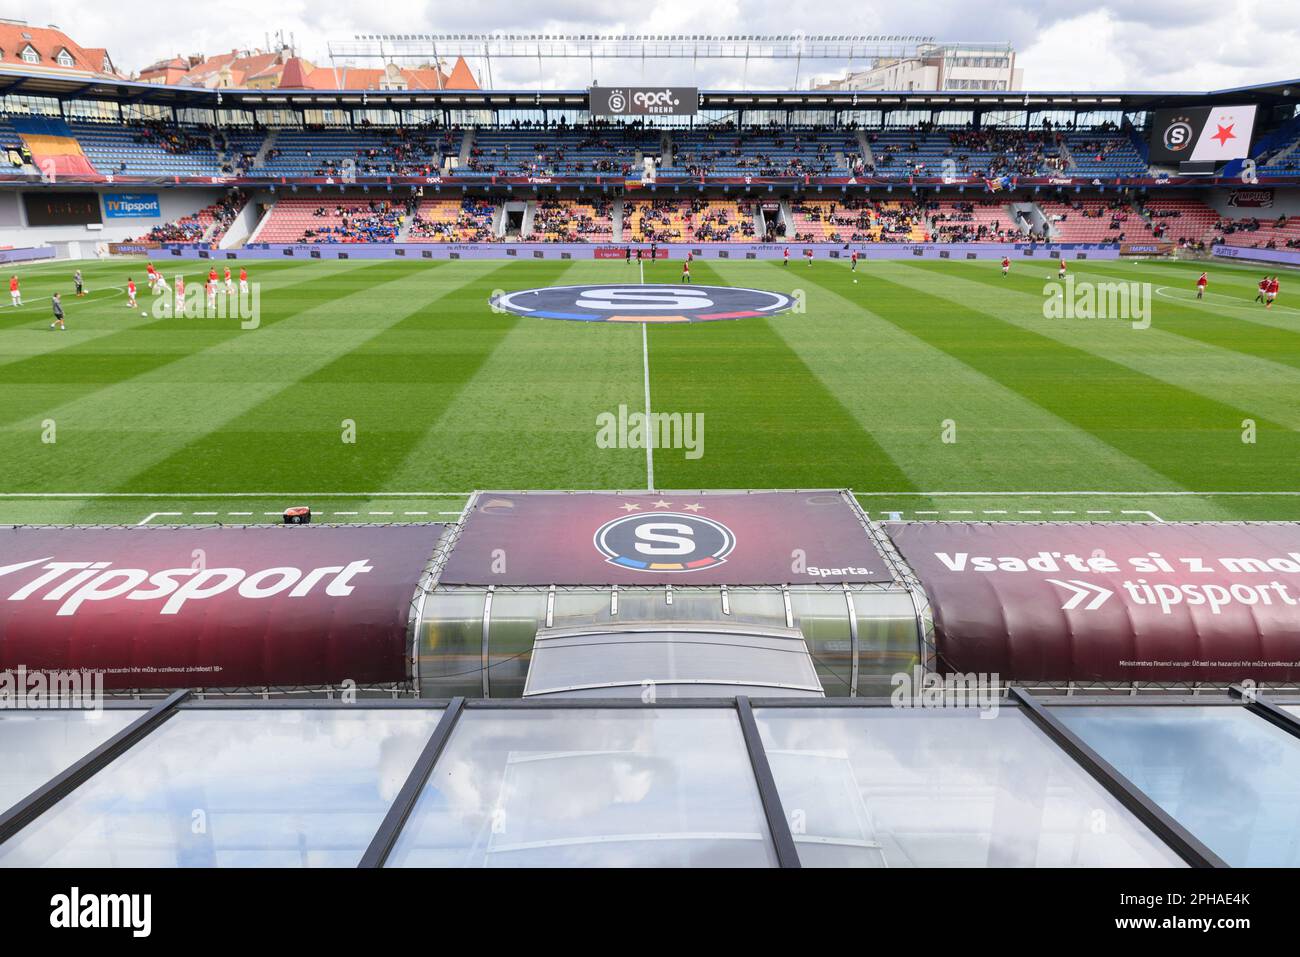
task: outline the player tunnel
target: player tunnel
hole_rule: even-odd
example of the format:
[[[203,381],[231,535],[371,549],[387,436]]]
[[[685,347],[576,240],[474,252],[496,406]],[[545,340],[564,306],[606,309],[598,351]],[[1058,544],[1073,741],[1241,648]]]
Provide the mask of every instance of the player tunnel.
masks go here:
[[[480,493],[458,524],[154,527],[15,527],[0,529],[0,696],[31,688],[24,675],[55,672],[90,674],[107,693],[188,688],[248,694],[361,693],[428,697],[616,697],[769,696],[888,696],[920,674],[1059,688],[1158,685],[1191,688],[1251,681],[1272,689],[1300,683],[1300,523],[871,523],[846,492],[720,493]]]

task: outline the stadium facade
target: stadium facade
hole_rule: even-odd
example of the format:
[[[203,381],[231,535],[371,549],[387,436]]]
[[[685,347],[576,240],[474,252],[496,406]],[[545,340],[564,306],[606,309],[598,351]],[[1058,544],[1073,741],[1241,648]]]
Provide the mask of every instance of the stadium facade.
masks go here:
[[[478,492],[456,523],[375,526],[13,527],[0,530],[0,743],[15,773],[0,780],[0,865],[806,865],[1151,866],[1294,865],[1294,767],[1300,756],[1300,532],[1294,523],[876,523],[842,490]],[[600,259],[653,248],[675,259],[853,255],[1074,258],[1186,254],[1300,264],[1300,125],[1291,82],[1205,93],[729,92],[666,87],[588,91],[212,90],[0,73],[10,165],[0,180],[1,260],[147,254],[153,258],[513,256]],[[208,826],[192,828],[193,794],[202,794]],[[66,693],[93,706],[51,708]]]
[[[864,255],[947,255],[1052,252],[1057,243],[1157,256],[1192,249],[1266,261],[1293,262],[1300,225],[1300,129],[1291,82],[1203,93],[750,92],[655,88],[675,106],[609,105],[612,89],[565,91],[442,91],[214,90],[2,74],[5,117],[0,132],[11,165],[0,177],[0,240],[15,247],[53,246],[54,255],[91,255],[126,240],[173,255],[340,255],[343,244],[372,247],[350,254],[604,256],[613,248],[656,241],[673,255],[780,256],[790,244],[828,257],[857,246]],[[1190,117],[1199,141],[1184,154],[1161,147],[1158,138]],[[1006,250],[958,249],[957,243],[1004,243]],[[1213,148],[1220,123],[1228,138]]]

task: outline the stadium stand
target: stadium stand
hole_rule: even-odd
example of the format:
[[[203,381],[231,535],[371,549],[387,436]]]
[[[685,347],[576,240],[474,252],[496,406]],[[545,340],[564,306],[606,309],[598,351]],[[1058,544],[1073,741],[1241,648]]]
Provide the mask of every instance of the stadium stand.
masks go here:
[[[69,126],[89,160],[100,173],[136,176],[178,176],[211,177],[221,175],[220,164],[209,133],[197,127],[183,127],[153,123],[134,122],[123,124],[72,122]]]
[[[407,242],[489,242],[498,240],[492,225],[497,208],[495,204],[467,198],[463,200],[445,199],[425,199],[418,206],[408,233]]]
[[[794,232],[791,239],[797,242],[924,242],[930,239],[924,208],[916,202],[875,202],[864,199],[808,200],[791,203],[791,209],[794,221]]]
[[[425,126],[382,130],[342,130],[305,127],[279,130],[262,164],[251,169],[250,175],[261,177],[322,177],[345,180],[351,175],[362,176],[400,175],[427,176],[436,174],[443,168],[445,157],[459,153],[461,132]],[[251,144],[251,139],[240,142]]]
[[[1197,199],[1174,199],[1151,199],[1139,205],[1139,210],[1148,220],[1148,230],[1152,238],[1176,243],[1180,245],[1198,245],[1211,240],[1215,234],[1220,214]]]
[[[1146,238],[1150,235],[1149,228],[1138,212],[1125,200],[1081,199],[1067,201],[1039,201],[1039,207],[1051,225],[1051,239],[1062,242],[1104,243]]]
[[[397,239],[406,217],[412,212],[414,201],[404,206],[386,200],[326,199],[319,197],[287,197],[277,201],[256,234],[257,242],[280,243],[332,243],[391,242]]]
[[[1067,169],[1071,174],[1092,179],[1108,179],[1147,175],[1148,169],[1147,164],[1137,150],[1128,133],[1104,130],[1099,132],[1076,132],[1066,134],[1064,138],[1065,145],[1073,161]]]
[[[929,207],[932,234],[937,242],[1015,242],[1026,238],[1006,204],[991,199],[976,202],[964,201],[943,201],[933,204]]]
[[[623,221],[623,239],[630,242],[679,241],[720,242],[753,240],[756,235],[753,204],[727,200],[708,200],[697,199],[684,201],[666,200],[625,202]]]
[[[613,237],[612,202],[606,199],[593,202],[547,200],[539,202],[535,211],[531,239],[546,242],[610,242]]]
[[[987,178],[1003,176],[1024,176],[1060,171],[1059,135],[1051,131],[958,128],[950,129],[923,124],[915,127],[877,131],[868,134],[876,175],[888,177],[931,176],[978,176]]]
[[[658,131],[637,126],[612,126],[596,124],[589,127],[564,125],[547,127],[526,125],[476,129],[467,165],[455,171],[458,177],[504,175],[541,176],[592,174],[632,175],[643,154],[659,152],[660,135]]]
[[[674,155],[666,169],[701,176],[743,177],[747,176],[792,176],[845,174],[861,168],[861,152],[854,134],[845,130],[820,127],[747,128],[739,132],[732,123],[724,126],[672,132]]]
[[[1272,220],[1262,220],[1253,217],[1221,221],[1216,224],[1216,240],[1231,246],[1270,249],[1300,249],[1300,217],[1288,217],[1284,215]]]
[[[136,240],[142,242],[205,243],[215,246],[221,241],[229,227],[247,202],[247,195],[239,190],[232,190],[227,196],[193,214],[172,222],[155,227]]]

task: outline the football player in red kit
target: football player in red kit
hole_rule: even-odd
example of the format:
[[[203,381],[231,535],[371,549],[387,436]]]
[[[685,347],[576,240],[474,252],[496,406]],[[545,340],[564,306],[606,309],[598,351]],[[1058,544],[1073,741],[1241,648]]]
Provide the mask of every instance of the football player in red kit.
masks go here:
[[[1011,263],[1008,256],[1004,256],[1001,262],[1001,269],[1004,277],[1008,275]]]
[[[1270,281],[1266,295],[1266,308],[1271,308],[1279,292],[1279,280],[1275,274]]]
[[[1204,294],[1208,283],[1208,276],[1206,272],[1202,272],[1197,280],[1196,285],[1197,292],[1196,297],[1198,299],[1203,299]]]

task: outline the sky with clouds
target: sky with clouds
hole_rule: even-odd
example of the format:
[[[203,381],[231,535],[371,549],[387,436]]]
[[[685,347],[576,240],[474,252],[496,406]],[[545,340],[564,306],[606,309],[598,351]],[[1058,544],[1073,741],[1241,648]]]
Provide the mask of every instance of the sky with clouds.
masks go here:
[[[361,33],[562,32],[763,34],[907,34],[959,41],[1010,41],[1016,48],[1027,88],[1045,90],[1211,89],[1300,78],[1300,0],[1113,0],[1094,5],[1062,0],[969,3],[956,0],[910,0],[905,4],[873,3],[850,5],[744,0],[658,0],[651,4],[617,4],[602,0],[553,0],[525,5],[515,0],[478,0],[461,4],[422,0],[390,0],[369,4],[351,0],[226,0],[215,3],[173,2],[161,9],[155,0],[119,0],[92,4],[83,0],[8,0],[6,14],[39,25],[56,24],[84,46],[107,46],[119,70],[132,71],[167,56],[263,46],[268,30],[294,34],[300,54],[319,64],[328,64],[328,44]],[[731,89],[742,85],[737,62],[652,61],[646,81]],[[493,61],[495,86],[533,88],[539,84],[536,61]],[[790,88],[795,80],[794,63],[752,64],[745,80],[753,88]],[[591,79],[590,64],[555,60],[545,66],[547,87],[585,87]],[[609,61],[596,64],[596,77],[604,84],[639,82],[640,63]],[[822,62],[812,67],[820,77],[833,75],[846,65]],[[799,76],[804,88],[811,76],[807,63]]]

